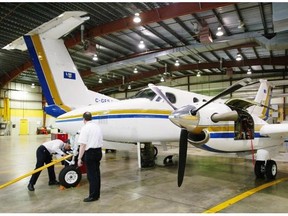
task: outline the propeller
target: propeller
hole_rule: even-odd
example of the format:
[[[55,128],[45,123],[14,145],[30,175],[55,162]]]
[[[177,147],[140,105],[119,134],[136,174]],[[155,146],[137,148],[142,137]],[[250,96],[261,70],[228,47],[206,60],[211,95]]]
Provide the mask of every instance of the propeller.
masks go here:
[[[179,154],[178,171],[178,186],[179,188],[182,184],[184,177],[186,162],[187,154],[188,136],[188,131],[184,128],[182,128],[181,131],[180,135],[179,148]]]
[[[173,105],[162,91],[156,86],[152,84],[148,84],[149,88],[169,104],[174,110],[171,115],[170,120],[181,128],[180,138],[179,143],[179,152],[178,173],[178,187],[182,186],[185,171],[187,154],[188,137],[188,133],[187,128],[182,126],[180,121],[182,116],[190,113],[191,115],[195,116],[199,110],[217,99],[233,92],[247,85],[251,82],[251,78],[244,78],[223,91],[202,105],[196,109],[194,105],[187,105],[183,107],[177,108]],[[237,112],[232,112],[224,115],[220,115],[216,114],[212,116],[212,120],[214,119],[215,122],[222,120],[231,119],[237,119]],[[178,118],[178,122],[174,120]],[[192,120],[187,120],[190,121]]]
[[[158,87],[153,84],[148,84],[148,87],[155,93],[168,103],[174,110],[178,110],[177,109],[170,101],[166,96]]]
[[[192,115],[196,115],[197,112],[204,107],[214,101],[219,98],[227,95],[228,94],[232,93],[237,90],[247,85],[252,81],[251,78],[245,78],[241,80],[232,85],[212,98],[204,104],[196,109],[197,110],[192,110],[191,113]]]

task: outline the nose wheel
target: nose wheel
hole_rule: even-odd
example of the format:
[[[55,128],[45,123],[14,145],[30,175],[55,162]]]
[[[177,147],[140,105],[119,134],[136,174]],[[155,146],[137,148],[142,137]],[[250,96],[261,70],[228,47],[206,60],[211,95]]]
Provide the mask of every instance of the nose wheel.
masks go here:
[[[71,166],[67,166],[63,168],[59,174],[59,179],[60,185],[64,186],[66,188],[75,187],[79,184],[80,180],[81,182],[82,174],[79,168],[79,167],[72,165]]]

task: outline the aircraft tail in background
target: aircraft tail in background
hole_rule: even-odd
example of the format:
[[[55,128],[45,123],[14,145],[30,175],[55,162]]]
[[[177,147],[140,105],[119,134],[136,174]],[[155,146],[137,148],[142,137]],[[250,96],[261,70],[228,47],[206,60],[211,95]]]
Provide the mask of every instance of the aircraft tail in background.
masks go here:
[[[270,83],[266,80],[260,79],[260,86],[254,100],[254,102],[259,105],[255,105],[248,108],[248,112],[251,114],[257,115],[260,118],[264,120],[267,120],[269,117],[269,112],[272,94],[272,89],[273,87],[271,83]]]
[[[72,12],[66,12],[46,23],[28,33],[24,38],[20,38],[5,47],[7,49],[16,49],[25,50],[25,44],[26,44],[45,97],[48,105],[45,109],[46,113],[55,117],[79,107],[91,105],[92,104],[109,102],[118,100],[99,93],[88,90],[83,81],[65,45],[63,40],[59,38],[68,33],[85,21],[88,17],[80,17],[86,14],[86,12],[70,11]]]

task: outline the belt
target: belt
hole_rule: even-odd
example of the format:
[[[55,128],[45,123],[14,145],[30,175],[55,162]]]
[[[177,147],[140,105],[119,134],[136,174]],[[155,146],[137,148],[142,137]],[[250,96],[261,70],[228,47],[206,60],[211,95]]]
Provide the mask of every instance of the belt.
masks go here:
[[[99,150],[103,148],[101,147],[97,147],[99,148],[90,148],[85,151],[92,150]]]

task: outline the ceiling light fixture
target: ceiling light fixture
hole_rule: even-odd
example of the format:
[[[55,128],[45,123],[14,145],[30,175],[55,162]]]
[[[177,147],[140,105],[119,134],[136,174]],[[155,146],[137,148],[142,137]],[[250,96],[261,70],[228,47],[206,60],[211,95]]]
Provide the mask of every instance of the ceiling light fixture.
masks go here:
[[[144,49],[145,47],[144,41],[142,40],[141,40],[138,46],[140,49]]]
[[[133,22],[136,23],[140,23],[141,21],[140,14],[139,13],[135,13],[135,15],[133,19]]]
[[[35,84],[33,82],[31,85],[31,88],[35,88]]]
[[[243,21],[239,21],[239,25],[236,27],[239,29],[243,28],[244,24]]]
[[[102,78],[99,78],[98,83],[102,83]]]
[[[138,70],[135,66],[133,73],[137,74],[138,72]]]
[[[178,58],[175,62],[175,66],[177,66],[177,68],[180,64]]]
[[[131,84],[129,84],[127,88],[130,90],[131,90]]]
[[[201,74],[199,70],[196,76],[199,77],[201,76]]]
[[[163,76],[162,75],[160,81],[163,82],[165,81]]]
[[[249,67],[247,71],[247,74],[250,75],[252,74],[251,68]]]
[[[240,53],[237,53],[236,59],[237,61],[241,61],[242,59],[242,57]]]
[[[216,36],[222,36],[224,34],[221,27],[218,27],[216,34]]]
[[[97,61],[98,59],[98,58],[97,54],[94,54],[92,59],[93,61]]]

